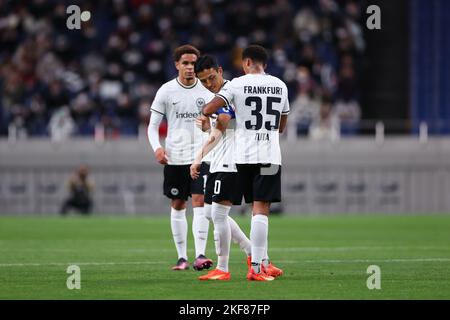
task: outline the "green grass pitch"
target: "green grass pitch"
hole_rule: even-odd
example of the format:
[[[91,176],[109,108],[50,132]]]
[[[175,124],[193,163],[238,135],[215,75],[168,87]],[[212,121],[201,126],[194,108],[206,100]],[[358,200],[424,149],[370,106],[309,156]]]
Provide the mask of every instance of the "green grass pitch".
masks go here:
[[[269,254],[274,263],[284,269],[285,274],[271,283],[247,282],[245,256],[234,243],[231,248],[230,266],[232,278],[229,282],[200,281],[196,278],[206,272],[192,271],[171,271],[171,267],[176,261],[176,252],[171,235],[169,217],[13,217],[0,217],[0,299],[202,299],[274,299],[278,300],[317,299],[450,299],[450,216],[341,216],[309,217],[276,216],[270,217],[269,238]],[[70,290],[66,288],[67,266],[77,264],[81,270],[81,290]],[[370,264],[381,268],[381,290],[368,290],[366,283],[368,278],[367,269]],[[191,263],[194,256],[190,214],[189,217],[188,255]],[[206,255],[216,260],[211,225]],[[248,235],[250,217],[240,217],[236,219]]]

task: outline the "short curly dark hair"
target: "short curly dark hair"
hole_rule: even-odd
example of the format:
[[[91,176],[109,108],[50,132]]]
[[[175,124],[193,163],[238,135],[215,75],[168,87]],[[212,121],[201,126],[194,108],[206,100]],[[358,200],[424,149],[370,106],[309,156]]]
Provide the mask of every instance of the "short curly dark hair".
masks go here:
[[[173,55],[174,61],[177,62],[181,59],[182,55],[187,54],[195,54],[197,57],[197,59],[200,55],[200,51],[192,45],[187,44],[176,48]]]

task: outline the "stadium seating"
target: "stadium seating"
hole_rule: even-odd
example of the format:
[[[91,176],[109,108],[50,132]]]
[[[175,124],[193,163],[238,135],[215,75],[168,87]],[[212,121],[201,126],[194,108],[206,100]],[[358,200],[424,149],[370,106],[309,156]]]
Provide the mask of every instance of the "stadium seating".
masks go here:
[[[68,133],[79,136],[93,136],[97,123],[102,123],[108,138],[138,135],[138,125],[145,125],[149,117],[149,106],[159,85],[177,75],[170,55],[174,47],[188,42],[198,47],[201,51],[216,54],[226,73],[226,77],[231,78],[241,74],[238,58],[240,50],[249,43],[259,43],[270,49],[273,54],[267,71],[282,78],[289,86],[291,101],[295,101],[301,91],[320,100],[324,96],[333,100],[343,98],[359,108],[357,80],[365,47],[360,24],[362,11],[357,1],[220,1],[200,2],[190,5],[185,1],[176,2],[140,1],[77,1],[81,8],[91,12],[92,19],[82,23],[80,30],[69,30],[66,25],[67,15],[63,4],[55,5],[48,1],[33,1],[28,5],[14,1],[4,2],[0,5],[1,11],[0,46],[5,49],[0,52],[1,79],[0,84],[0,135],[6,136],[11,129],[32,136],[50,136],[58,127],[50,131],[49,124],[51,117],[64,107],[69,107],[70,117],[74,124]],[[357,126],[344,126],[343,134],[357,133]],[[357,115],[353,121],[358,122],[361,116]],[[303,121],[298,119],[301,132]],[[293,113],[302,112],[293,108]]]

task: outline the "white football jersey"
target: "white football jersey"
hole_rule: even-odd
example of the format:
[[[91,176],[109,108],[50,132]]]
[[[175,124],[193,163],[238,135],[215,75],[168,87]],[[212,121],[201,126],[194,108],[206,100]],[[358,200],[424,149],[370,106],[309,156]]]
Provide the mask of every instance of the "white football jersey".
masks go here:
[[[266,74],[248,74],[234,79],[216,95],[225,100],[226,104],[235,106],[236,120],[235,143],[235,162],[238,164],[253,164],[257,163],[281,165],[281,156],[279,140],[279,127],[281,115],[288,115],[290,110],[288,98],[288,91],[284,82],[273,76]]]
[[[212,126],[216,126],[217,117],[221,114],[226,114],[231,117],[226,130],[218,143],[210,152],[211,155],[210,170],[211,173],[218,172],[237,172],[237,170],[234,158],[235,156],[235,136],[234,134],[236,126],[236,119],[234,109],[232,106],[225,106],[217,111],[212,118]],[[223,87],[223,88],[231,82],[226,80]]]
[[[214,97],[214,94],[205,88],[198,79],[192,86],[188,87],[184,85],[176,78],[162,85],[157,92],[151,107],[151,112],[157,112],[166,116],[168,124],[168,130],[165,145],[166,152],[169,159],[168,164],[173,165],[183,165],[192,164],[197,153],[208,138],[208,134],[201,131],[195,124],[195,119],[200,115],[203,106]],[[210,161],[210,157],[208,154],[202,161]]]

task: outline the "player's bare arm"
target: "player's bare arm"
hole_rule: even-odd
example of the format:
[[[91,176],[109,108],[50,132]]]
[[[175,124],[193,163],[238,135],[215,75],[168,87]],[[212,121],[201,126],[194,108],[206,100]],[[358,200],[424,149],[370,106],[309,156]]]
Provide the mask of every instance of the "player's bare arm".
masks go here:
[[[220,114],[217,119],[216,126],[212,129],[208,139],[205,144],[196,156],[193,163],[190,168],[190,171],[192,179],[197,179],[200,174],[200,168],[203,157],[205,157],[218,143],[223,136],[224,133],[227,128],[229,122],[232,118],[227,114]]]
[[[286,115],[281,115],[279,130],[280,133],[283,133],[285,131],[287,124],[287,120],[288,116]]]
[[[158,148],[155,152],[155,155],[157,162],[164,165],[168,163],[168,160],[167,155],[164,148],[160,147],[162,148]]]
[[[210,122],[208,117],[204,116],[201,113],[195,120],[196,126],[202,130],[204,132],[210,132],[211,128]]]
[[[210,116],[217,111],[222,107],[226,106],[226,103],[222,98],[218,97],[214,97],[211,101],[204,106],[202,110],[202,115],[206,116],[204,117],[208,117]]]

